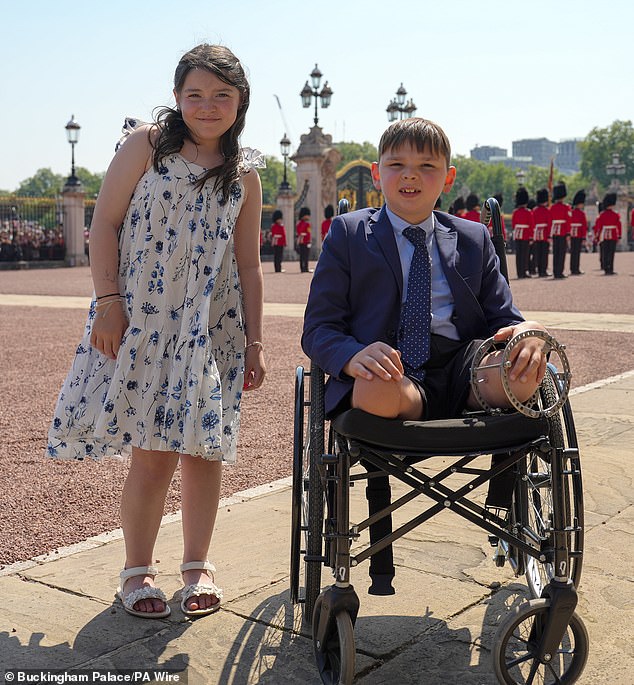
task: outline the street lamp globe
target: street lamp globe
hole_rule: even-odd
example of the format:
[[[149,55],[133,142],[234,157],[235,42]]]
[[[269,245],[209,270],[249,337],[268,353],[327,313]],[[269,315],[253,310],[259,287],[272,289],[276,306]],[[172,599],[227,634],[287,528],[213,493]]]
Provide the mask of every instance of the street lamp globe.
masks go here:
[[[314,68],[310,75],[312,86],[315,90],[319,89],[320,83],[322,77],[322,73],[319,69],[316,63]]]
[[[281,139],[280,144],[281,152],[282,156],[287,157],[290,153],[291,142],[285,133],[283,138]]]
[[[310,107],[313,94],[313,92],[306,80],[305,86],[300,93],[302,100],[302,107],[306,108]]]
[[[386,109],[388,116],[388,121],[393,122],[398,118],[398,113],[399,109],[396,102],[393,98],[388,105]]]
[[[414,116],[416,112],[417,109],[415,104],[411,98],[404,107],[404,111],[406,116],[406,118],[410,118]]]
[[[326,81],[321,91],[319,96],[321,101],[322,108],[327,108],[330,104],[333,91],[329,86],[327,81]]]

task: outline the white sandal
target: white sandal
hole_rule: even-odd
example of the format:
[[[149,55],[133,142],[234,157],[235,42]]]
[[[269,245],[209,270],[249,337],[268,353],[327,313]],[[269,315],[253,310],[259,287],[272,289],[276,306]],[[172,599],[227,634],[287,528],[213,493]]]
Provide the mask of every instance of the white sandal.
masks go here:
[[[184,587],[181,592],[181,609],[186,616],[195,617],[207,615],[213,613],[219,609],[224,591],[216,586],[214,582],[191,584]],[[218,602],[207,608],[203,609],[192,610],[188,609],[186,603],[192,596],[211,595],[217,598]],[[192,570],[202,570],[214,574],[216,570],[215,566],[208,561],[194,561],[185,563],[180,566],[181,573]]]
[[[170,615],[171,610],[167,602],[167,599],[163,591],[156,587],[145,586],[131,592],[126,595],[123,591],[126,581],[131,577],[144,575],[155,576],[158,574],[158,568],[151,566],[140,566],[122,570],[120,574],[120,586],[117,590],[117,595],[121,601],[126,612],[134,616],[152,619],[157,619],[164,618]],[[134,605],[138,602],[147,599],[158,599],[164,602],[166,608],[161,612],[148,612],[135,610]]]

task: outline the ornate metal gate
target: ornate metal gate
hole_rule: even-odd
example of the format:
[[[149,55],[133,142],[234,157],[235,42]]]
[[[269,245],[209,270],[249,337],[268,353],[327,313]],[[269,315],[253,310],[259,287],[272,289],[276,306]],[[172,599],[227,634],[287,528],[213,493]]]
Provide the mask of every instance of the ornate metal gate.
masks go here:
[[[371,173],[371,164],[363,160],[355,160],[344,167],[336,173],[337,185],[337,197],[339,201],[344,198],[349,201],[352,209],[360,209],[366,207],[381,207],[383,200],[382,193],[374,188]]]

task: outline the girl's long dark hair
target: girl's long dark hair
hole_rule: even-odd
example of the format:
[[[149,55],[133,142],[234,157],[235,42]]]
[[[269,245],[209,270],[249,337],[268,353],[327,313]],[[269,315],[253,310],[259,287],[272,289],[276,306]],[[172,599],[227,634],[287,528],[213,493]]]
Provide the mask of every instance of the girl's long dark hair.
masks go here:
[[[221,164],[209,170],[197,180],[196,185],[200,190],[208,179],[215,178],[214,191],[220,191],[224,200],[228,199],[231,186],[239,177],[238,169],[240,158],[239,138],[244,128],[246,114],[250,99],[250,88],[243,68],[236,56],[226,47],[218,45],[201,44],[186,53],[181,59],[176,69],[174,79],[174,87],[177,93],[181,91],[187,74],[193,69],[204,69],[214,74],[224,82],[237,88],[240,94],[240,100],[236,120],[230,129],[220,138],[220,151],[225,159]],[[159,126],[159,135],[154,143],[153,166],[158,171],[162,161],[166,156],[180,152],[185,139],[193,140],[178,108],[163,107],[156,113],[156,122]]]

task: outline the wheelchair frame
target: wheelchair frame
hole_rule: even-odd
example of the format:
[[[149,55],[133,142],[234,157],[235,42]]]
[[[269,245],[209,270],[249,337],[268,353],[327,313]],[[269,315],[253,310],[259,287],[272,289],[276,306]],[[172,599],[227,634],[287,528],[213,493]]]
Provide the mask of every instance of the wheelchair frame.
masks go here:
[[[525,574],[532,600],[517,607],[500,625],[493,649],[494,670],[501,683],[532,683],[537,671],[557,682],[575,682],[586,664],[588,648],[587,631],[575,611],[583,557],[583,502],[580,459],[571,408],[566,398],[557,411],[537,419],[517,414],[473,412],[461,419],[432,422],[389,421],[352,409],[331,421],[326,449],[323,370],[313,365],[307,374],[301,366],[296,371],[290,586],[292,603],[302,603],[304,620],[312,625],[315,656],[323,683],[350,683],[354,675],[354,628],[360,601],[350,582],[350,569],[370,557],[371,594],[392,594],[393,565],[391,543],[447,508],[488,532],[497,566],[509,562],[516,576]],[[349,491],[352,484],[363,479],[375,486],[368,498],[370,515],[362,521],[350,526]],[[564,385],[551,364],[537,396],[537,408],[554,406]],[[393,532],[391,514],[421,495],[432,501],[428,507]],[[424,461],[434,457],[455,457],[445,469],[429,475],[424,472]],[[389,482],[390,477],[408,485],[410,491],[392,502]],[[321,566],[331,567],[335,583],[321,592]],[[490,490],[484,507],[474,500],[474,493],[488,482]],[[370,543],[352,554],[351,546],[369,528]],[[476,459],[491,454],[491,469],[472,464]],[[446,481],[459,475],[464,481],[452,489]],[[366,473],[350,473],[357,463],[366,467]],[[497,206],[494,200],[488,200],[495,222]],[[300,590],[302,558],[304,563],[304,592]],[[396,445],[383,438],[384,434],[396,436]],[[460,436],[457,447],[447,437]],[[498,440],[500,432],[515,438]],[[475,436],[476,446],[467,446]],[[404,433],[391,433],[393,427]]]

